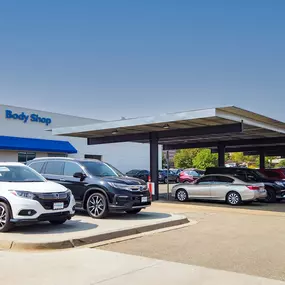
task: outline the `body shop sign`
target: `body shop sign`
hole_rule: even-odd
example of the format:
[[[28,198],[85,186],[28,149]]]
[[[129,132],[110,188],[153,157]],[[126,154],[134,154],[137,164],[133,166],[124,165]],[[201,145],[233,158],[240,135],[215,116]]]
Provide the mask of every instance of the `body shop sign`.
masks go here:
[[[37,114],[33,113],[34,114],[28,114],[24,112],[18,113],[13,113],[13,111],[11,110],[5,110],[5,115],[6,119],[10,119],[22,121],[23,123],[32,122],[41,123],[46,125],[47,127],[52,122],[51,118],[42,117]]]

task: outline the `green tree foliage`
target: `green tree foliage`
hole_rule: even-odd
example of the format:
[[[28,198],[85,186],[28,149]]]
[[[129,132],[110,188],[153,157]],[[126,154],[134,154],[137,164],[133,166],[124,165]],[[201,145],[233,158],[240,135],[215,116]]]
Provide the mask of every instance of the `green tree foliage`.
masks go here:
[[[196,156],[199,151],[199,149],[184,149],[177,151],[174,157],[174,164],[175,168],[189,168],[194,167],[193,162],[194,157]]]
[[[284,168],[285,166],[285,159],[283,160],[281,160],[277,166],[277,167],[282,168]]]
[[[162,168],[166,168],[167,166],[167,160],[164,154],[162,154]]]
[[[216,166],[218,165],[218,155],[216,154],[212,154],[210,149],[184,149],[177,152],[174,158],[174,164],[176,168],[193,168],[191,167],[202,169],[206,169],[207,167]]]
[[[218,154],[214,153],[213,152],[212,154],[210,149],[200,149],[199,151],[193,160],[193,164],[195,168],[201,169],[205,169],[208,167],[213,167],[218,166]]]

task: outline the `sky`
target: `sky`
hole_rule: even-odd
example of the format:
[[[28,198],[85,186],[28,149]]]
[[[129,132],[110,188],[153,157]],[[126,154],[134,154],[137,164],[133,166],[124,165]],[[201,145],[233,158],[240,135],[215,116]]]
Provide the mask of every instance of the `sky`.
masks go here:
[[[0,104],[6,104],[108,120],[152,115],[196,109],[233,105],[285,121],[285,35],[285,1],[280,0],[157,0],[66,0],[0,0]]]

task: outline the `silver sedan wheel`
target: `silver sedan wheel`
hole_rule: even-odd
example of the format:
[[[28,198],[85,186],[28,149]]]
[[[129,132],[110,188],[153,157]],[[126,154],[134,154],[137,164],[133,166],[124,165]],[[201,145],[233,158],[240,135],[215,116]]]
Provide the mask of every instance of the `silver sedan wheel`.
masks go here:
[[[238,193],[234,192],[230,192],[227,197],[227,202],[232,205],[238,205],[241,201],[240,195]]]
[[[7,213],[5,208],[1,205],[0,206],[0,229],[4,228],[6,223],[7,217]]]
[[[177,197],[178,201],[183,202],[187,200],[188,199],[188,195],[186,191],[182,189],[180,190],[178,190],[177,195]]]

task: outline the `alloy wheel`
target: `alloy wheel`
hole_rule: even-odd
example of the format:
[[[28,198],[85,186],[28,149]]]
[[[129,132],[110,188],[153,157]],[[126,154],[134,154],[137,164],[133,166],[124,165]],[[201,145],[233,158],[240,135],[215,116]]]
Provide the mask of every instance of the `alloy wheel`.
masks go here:
[[[105,200],[104,202],[103,199],[100,195],[94,194],[93,194],[88,201],[88,209],[91,215],[95,217],[96,217],[100,216],[105,210],[106,206]]]
[[[238,194],[233,192],[229,194],[228,197],[228,202],[232,205],[236,205],[240,203],[240,198]]]
[[[0,229],[4,228],[6,224],[7,217],[7,213],[5,208],[1,205],[0,206]]]
[[[185,190],[179,190],[177,193],[177,199],[181,202],[183,202],[187,200],[187,194]]]

